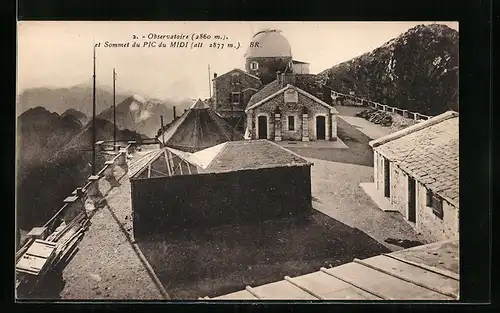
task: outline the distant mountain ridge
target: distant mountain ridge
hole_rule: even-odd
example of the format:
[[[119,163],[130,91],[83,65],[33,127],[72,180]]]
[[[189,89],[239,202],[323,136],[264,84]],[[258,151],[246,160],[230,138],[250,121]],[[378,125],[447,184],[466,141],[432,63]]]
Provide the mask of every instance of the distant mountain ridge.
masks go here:
[[[62,113],[61,116],[62,117],[68,116],[70,115],[76,118],[84,125],[89,121],[89,117],[85,114],[84,113],[74,109],[70,108]]]
[[[458,110],[459,106],[458,93],[458,61],[459,35],[457,31],[444,25],[436,24],[429,25],[419,25],[410,29],[403,34],[389,41],[377,49],[345,62],[339,64],[318,74],[325,81],[327,86],[339,92],[348,94],[351,90],[358,96],[374,101],[417,112],[430,115],[437,115],[449,109]]]
[[[115,106],[116,114],[116,124],[118,128],[133,130],[145,135],[150,138],[154,138],[161,127],[161,116],[163,116],[165,125],[169,123],[173,118],[173,107],[175,106],[177,111],[177,115],[180,116],[184,110],[189,108],[193,101],[189,99],[176,101],[174,100],[162,100],[146,98],[138,95],[134,95],[127,98]],[[98,117],[113,122],[113,108],[111,107],[102,112]]]
[[[92,97],[93,93],[92,86],[78,85],[67,88],[33,88],[24,90],[18,97],[17,110],[17,116],[29,109],[39,106],[45,107],[47,110],[61,114],[68,109],[72,108],[81,112],[88,116],[92,116]],[[98,114],[113,104],[113,96],[112,92],[107,91],[106,88],[96,87],[96,114]],[[128,95],[116,93],[116,103],[119,103],[128,97]]]

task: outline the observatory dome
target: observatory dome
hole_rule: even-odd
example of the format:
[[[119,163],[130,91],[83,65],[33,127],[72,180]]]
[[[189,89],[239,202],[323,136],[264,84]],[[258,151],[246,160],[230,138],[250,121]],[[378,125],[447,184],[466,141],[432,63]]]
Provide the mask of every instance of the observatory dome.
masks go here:
[[[287,39],[282,35],[280,30],[272,29],[265,29],[255,34],[252,39],[245,56],[246,58],[269,57],[292,57],[291,47]]]

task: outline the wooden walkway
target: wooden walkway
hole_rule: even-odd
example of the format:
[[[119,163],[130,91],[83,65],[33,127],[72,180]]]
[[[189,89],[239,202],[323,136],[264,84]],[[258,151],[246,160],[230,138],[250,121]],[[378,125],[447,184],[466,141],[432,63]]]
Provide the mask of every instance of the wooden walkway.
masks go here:
[[[287,276],[284,280],[256,287],[247,286],[244,290],[212,298],[204,297],[199,300],[449,300],[457,300],[459,296],[459,274],[446,268],[455,268],[449,264],[441,265],[445,263],[458,263],[458,241],[431,244],[381,255],[362,260],[355,259],[353,262],[327,269],[323,268],[316,272],[292,278]],[[420,262],[409,261],[413,258]],[[432,264],[437,260],[438,264]]]

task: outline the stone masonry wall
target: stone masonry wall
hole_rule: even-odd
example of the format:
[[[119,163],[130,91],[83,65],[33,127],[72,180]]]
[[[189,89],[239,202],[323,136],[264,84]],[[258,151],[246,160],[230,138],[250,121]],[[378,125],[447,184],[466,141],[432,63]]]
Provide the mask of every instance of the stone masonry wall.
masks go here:
[[[396,209],[408,220],[408,175],[404,172],[396,165],[392,161],[390,164],[391,178],[390,176],[391,186],[391,202],[392,206]]]
[[[417,193],[418,191],[417,208],[417,231],[422,234],[425,238],[431,242],[453,239],[458,239],[459,235],[459,210],[450,203],[443,199],[443,218],[442,220],[434,214],[432,208],[426,206],[426,187],[418,182]]]
[[[258,79],[242,73],[238,71],[234,70],[222,76],[222,75],[213,80],[213,90],[214,88],[212,107],[215,111],[231,111],[232,99],[232,92],[241,92],[242,94],[240,104],[234,106],[234,111],[244,111],[252,93],[247,91],[245,92],[246,96],[243,95],[243,89],[252,88],[259,90],[262,88],[262,83]],[[239,75],[239,83],[232,83],[232,77],[233,73]]]
[[[331,122],[331,118],[330,109],[299,93],[298,96],[298,103],[285,103],[283,93],[277,96],[253,110],[253,115],[255,127],[258,128],[258,119],[259,114],[266,114],[270,117],[268,120],[269,125],[268,138],[272,140],[274,137],[274,114],[278,106],[281,112],[282,134],[282,140],[302,140],[302,114],[303,106],[306,106],[308,110],[308,114],[309,140],[316,140],[315,121],[316,114],[324,114],[326,117],[326,127],[327,125],[326,137],[329,138],[331,134],[331,129],[329,126]],[[295,129],[291,132],[288,127],[288,116],[291,115],[295,117]],[[255,139],[257,135],[257,132],[253,131],[254,137]]]

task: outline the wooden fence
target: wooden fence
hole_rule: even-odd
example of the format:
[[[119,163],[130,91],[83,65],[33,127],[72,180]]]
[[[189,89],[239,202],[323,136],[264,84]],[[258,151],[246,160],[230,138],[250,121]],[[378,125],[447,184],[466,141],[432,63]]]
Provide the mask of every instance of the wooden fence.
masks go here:
[[[334,102],[339,98],[348,99],[352,101],[355,106],[369,107],[385,112],[389,112],[398,114],[406,118],[412,119],[417,121],[420,120],[428,120],[433,116],[424,115],[417,112],[412,112],[407,110],[401,109],[387,105],[360,98],[353,95],[344,94],[331,90],[331,95]]]
[[[57,223],[76,202],[80,201],[84,201],[85,198],[89,193],[94,192],[98,189],[98,180],[103,177],[110,166],[121,165],[127,162],[127,155],[135,148],[136,142],[134,141],[128,141],[126,147],[120,149],[112,159],[108,161],[106,161],[104,166],[96,175],[88,177],[86,182],[83,187],[76,188],[71,195],[67,197],[63,205],[43,226],[47,229],[47,235],[53,232]],[[28,238],[21,248],[16,253],[16,261],[20,258],[30,245],[34,242],[35,238]],[[97,151],[106,151],[105,147],[105,141],[100,141],[96,143],[97,147]],[[72,201],[67,201],[69,199]]]

